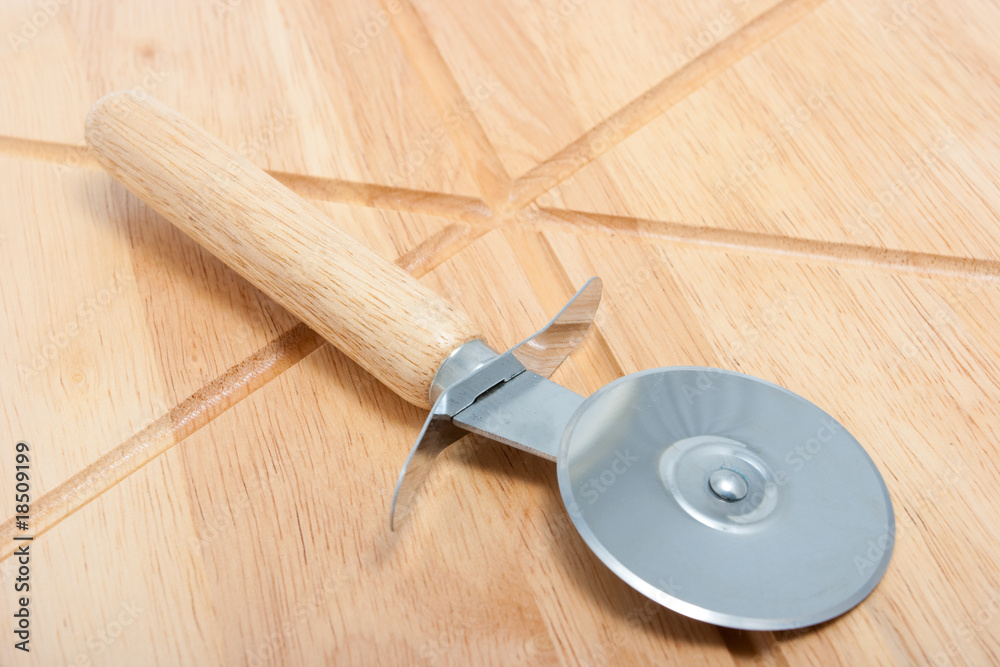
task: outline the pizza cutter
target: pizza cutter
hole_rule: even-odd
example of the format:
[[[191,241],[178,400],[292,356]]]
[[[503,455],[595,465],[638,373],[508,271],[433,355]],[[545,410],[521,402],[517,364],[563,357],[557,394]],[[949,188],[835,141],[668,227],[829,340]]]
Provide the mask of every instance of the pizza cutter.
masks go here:
[[[435,456],[466,433],[477,433],[556,462],[560,491],[572,521],[595,554],[630,586],[664,606],[691,617],[727,627],[755,630],[791,629],[823,622],[850,610],[874,589],[889,564],[896,528],[890,496],[876,465],[843,425],[809,401],[767,381],[727,370],[681,366],[641,371],[616,380],[586,398],[546,379],[588,332],[601,296],[601,281],[589,281],[544,329],[501,355],[488,346],[469,318],[409,276],[338,230],[324,215],[245,159],[158,102],[126,91],[100,99],[88,116],[86,134],[90,148],[109,172],[183,231],[292,312],[405,399],[431,411],[399,478],[389,523],[395,527],[408,512]]]

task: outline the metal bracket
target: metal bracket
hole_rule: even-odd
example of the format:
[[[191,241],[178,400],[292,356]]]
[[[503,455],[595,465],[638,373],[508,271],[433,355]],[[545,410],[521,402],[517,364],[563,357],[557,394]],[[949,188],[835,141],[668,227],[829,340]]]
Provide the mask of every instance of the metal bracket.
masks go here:
[[[390,529],[395,530],[409,512],[435,458],[446,448],[469,432],[454,422],[454,417],[485,394],[527,370],[547,378],[584,338],[592,323],[602,295],[602,282],[595,276],[585,284],[546,326],[500,356],[481,340],[474,340],[456,349],[437,371],[431,389],[432,408],[422,430],[403,467],[397,483],[390,513]]]

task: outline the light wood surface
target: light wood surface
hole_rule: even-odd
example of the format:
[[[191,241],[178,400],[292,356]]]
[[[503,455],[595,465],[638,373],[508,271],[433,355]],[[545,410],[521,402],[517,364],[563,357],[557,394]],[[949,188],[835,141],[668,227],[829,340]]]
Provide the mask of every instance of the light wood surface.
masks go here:
[[[32,653],[0,643],[1,664],[685,664],[993,664],[1000,660],[1000,507],[993,499],[998,484],[1000,279],[999,7],[993,2],[798,1],[441,3],[425,0],[342,3],[260,0],[53,4],[16,0],[0,11],[0,189],[2,434],[8,472],[18,440],[31,443],[34,494],[79,481],[65,498],[91,500],[32,544]],[[886,477],[898,518],[897,548],[883,583],[857,609],[821,627],[790,633],[740,633],[698,623],[646,603],[591,555],[563,512],[552,464],[472,437],[442,455],[403,531],[387,530],[392,484],[425,415],[327,344],[294,364],[316,342],[295,335],[296,319],[118,185],[83,147],[85,114],[103,94],[123,88],[160,98],[312,203],[335,224],[469,315],[494,347],[505,349],[539,328],[590,275],[601,275],[606,292],[595,330],[553,378],[584,394],[626,373],[657,366],[698,363],[744,371],[786,386],[831,412],[862,442]],[[14,568],[10,558],[0,563],[3,615],[12,619]],[[0,497],[13,498],[13,475],[0,474]],[[108,466],[108,455],[157,455]]]

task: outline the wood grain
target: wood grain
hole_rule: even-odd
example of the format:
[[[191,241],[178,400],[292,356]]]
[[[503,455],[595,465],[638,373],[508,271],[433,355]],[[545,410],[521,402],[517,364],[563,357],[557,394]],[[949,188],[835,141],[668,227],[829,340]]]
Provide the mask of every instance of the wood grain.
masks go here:
[[[35,500],[32,506],[32,537],[38,537],[169,449],[201,428],[240,401],[325,344],[322,338],[303,324],[299,324],[265,347],[233,367],[76,474]],[[15,538],[20,533],[12,517],[0,525],[0,560],[10,557],[19,544]]]
[[[590,275],[601,275],[606,292],[595,330],[553,377],[581,394],[643,367],[697,363],[745,371],[786,386],[832,412],[861,441],[885,475],[898,517],[897,548],[883,583],[856,610],[820,627],[789,633],[738,633],[694,622],[645,602],[590,554],[563,512],[552,465],[473,437],[442,455],[408,524],[396,535],[387,528],[392,484],[425,415],[328,345],[299,362],[125,478],[41,536],[32,546],[32,654],[0,644],[2,664],[755,664],[993,664],[1000,661],[1000,516],[991,495],[997,484],[998,383],[1000,160],[998,8],[994,2],[712,0],[468,3],[293,0],[224,0],[218,3],[64,3],[38,27],[31,22],[44,3],[13,0],[0,14],[0,201],[0,311],[0,441],[31,443],[35,492],[53,491],[295,326],[295,318],[111,180],[82,148],[85,114],[103,93],[127,88],[159,97],[308,200],[337,226],[472,316],[492,346],[504,349],[538,328]],[[14,569],[0,561],[0,586],[10,592]],[[0,498],[13,494],[13,478],[2,474]]]

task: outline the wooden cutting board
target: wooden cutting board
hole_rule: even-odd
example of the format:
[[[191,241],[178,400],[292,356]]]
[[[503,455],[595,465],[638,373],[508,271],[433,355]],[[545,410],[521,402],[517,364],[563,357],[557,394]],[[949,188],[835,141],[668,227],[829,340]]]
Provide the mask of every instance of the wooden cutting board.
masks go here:
[[[2,561],[4,664],[595,664],[983,664],[1000,662],[1000,511],[998,503],[1000,236],[999,6],[986,0],[786,0],[489,2],[248,0],[113,3],[12,0],[0,15],[0,234],[2,302],[2,513],[13,516],[15,443],[29,443],[34,499],[97,461],[95,499],[31,543],[31,653],[13,648],[16,560]],[[739,370],[780,384],[824,407],[857,435],[884,474],[897,512],[897,547],[882,585],[852,613],[813,629],[779,633],[738,632],[693,621],[650,603],[616,578],[588,550],[563,513],[553,464],[470,436],[443,454],[403,530],[387,530],[391,488],[424,416],[327,345],[309,355],[285,342],[265,351],[286,365],[244,381],[244,401],[204,402],[193,429],[156,420],[218,377],[296,326],[294,318],[199,248],[95,167],[83,144],[83,121],[94,100],[115,89],[136,89],[181,111],[314,202],[340,226],[474,316],[496,348],[505,349],[538,328],[588,277],[599,274],[607,289],[595,330],[554,378],[585,395],[623,374],[656,366],[700,364]],[[117,446],[143,430],[159,458],[113,484]],[[149,424],[167,426],[150,440]]]

